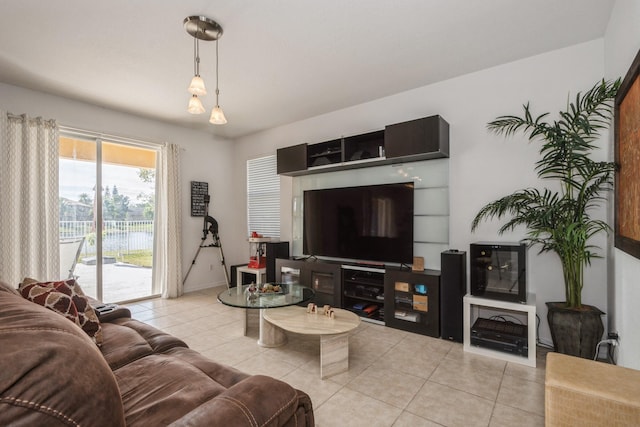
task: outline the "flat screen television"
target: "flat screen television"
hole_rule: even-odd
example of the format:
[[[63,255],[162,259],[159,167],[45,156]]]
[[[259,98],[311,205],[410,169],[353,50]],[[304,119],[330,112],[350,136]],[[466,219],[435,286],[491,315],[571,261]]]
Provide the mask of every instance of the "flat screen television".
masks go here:
[[[372,261],[384,263],[411,263],[413,256],[413,231],[414,187],[413,182],[313,190],[304,191],[303,220],[303,254],[311,256],[323,256],[362,261]]]

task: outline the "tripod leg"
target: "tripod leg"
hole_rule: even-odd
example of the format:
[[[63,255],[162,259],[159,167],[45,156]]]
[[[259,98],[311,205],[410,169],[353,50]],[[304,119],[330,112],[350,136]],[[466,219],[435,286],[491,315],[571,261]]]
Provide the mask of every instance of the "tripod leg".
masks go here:
[[[198,256],[202,248],[202,245],[200,245],[199,244],[198,249],[193,259],[191,264],[188,269],[183,281],[183,285],[184,285],[190,273],[192,268],[195,263]]]
[[[223,269],[227,287],[227,288],[230,293],[230,282],[228,273],[225,261],[222,245],[219,236],[215,235],[215,244],[219,249],[221,262]],[[241,284],[237,284],[237,286],[241,286]]]

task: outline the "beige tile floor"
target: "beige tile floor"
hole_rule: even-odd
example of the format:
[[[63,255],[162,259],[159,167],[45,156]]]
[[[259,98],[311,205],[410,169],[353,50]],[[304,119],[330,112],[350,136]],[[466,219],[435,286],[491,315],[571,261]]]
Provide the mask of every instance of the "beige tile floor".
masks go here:
[[[317,427],[349,426],[399,426],[544,426],[544,356],[539,352],[537,369],[463,352],[462,344],[442,340],[363,322],[350,336],[350,370],[326,380],[319,379],[319,338],[290,334],[286,346],[268,349],[257,346],[257,325],[249,324],[249,336],[244,336],[242,330],[242,310],[225,306],[216,301],[216,295],[224,288],[215,288],[187,294],[175,300],[154,299],[128,304],[133,317],[153,325],[184,340],[189,346],[216,361],[228,364],[248,373],[270,375],[308,393],[312,399]]]

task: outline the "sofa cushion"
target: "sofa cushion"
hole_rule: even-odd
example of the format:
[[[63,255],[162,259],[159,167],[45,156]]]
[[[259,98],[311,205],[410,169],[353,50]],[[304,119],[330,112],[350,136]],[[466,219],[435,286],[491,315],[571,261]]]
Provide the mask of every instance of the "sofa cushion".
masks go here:
[[[151,326],[136,320],[129,318],[119,318],[110,322],[102,323],[103,328],[104,340],[100,350],[112,370],[115,370],[125,365],[143,357],[156,353],[162,352],[175,347],[188,347],[184,342]]]
[[[228,420],[226,426],[245,426],[249,427],[258,426],[265,427],[314,425],[312,411],[308,410],[305,415],[298,413],[304,396],[287,384],[269,377],[260,375],[255,375],[247,378],[219,395],[215,399],[211,399],[200,405],[184,416],[172,423],[171,427],[201,425],[206,425],[211,413],[215,413],[218,419]],[[309,399],[308,404],[310,410],[311,404]]]
[[[114,371],[121,391],[127,426],[167,425],[171,424],[197,426],[216,425],[239,426],[282,426],[299,416],[302,425],[314,425],[310,399],[305,407],[303,403],[308,396],[293,389],[290,385],[270,377],[243,373],[231,367],[217,363],[188,348],[176,347],[165,352],[146,356]],[[297,413],[300,406],[305,408],[303,417]]]
[[[2,365],[0,372],[0,425],[37,425],[58,426],[67,425],[124,426],[124,415],[119,390],[113,374],[102,356],[98,348],[82,330],[61,316],[0,287],[0,358]]]
[[[313,412],[309,396],[286,384],[269,377],[254,377],[228,366],[217,363],[188,348],[184,342],[149,325],[129,318],[120,318],[103,323],[104,343],[100,350],[114,373],[121,392],[127,426],[166,425],[173,422],[179,425],[271,425],[276,426],[287,425],[298,426],[313,425]],[[267,399],[272,393],[279,396]]]
[[[74,279],[70,279],[62,281],[42,282],[26,277],[20,285],[19,290],[23,297],[52,310],[62,315],[82,328],[94,341],[98,345],[102,345],[103,337],[100,322],[96,313],[90,304],[89,298],[85,296],[81,288]]]

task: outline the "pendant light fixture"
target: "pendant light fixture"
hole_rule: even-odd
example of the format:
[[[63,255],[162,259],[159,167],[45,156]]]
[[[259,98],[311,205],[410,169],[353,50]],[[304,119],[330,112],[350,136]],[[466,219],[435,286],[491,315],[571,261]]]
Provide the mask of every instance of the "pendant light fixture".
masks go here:
[[[188,107],[188,112],[192,114],[202,114],[205,110],[199,97],[206,95],[206,88],[203,80],[200,75],[199,70],[200,57],[199,54],[199,41],[216,41],[216,103],[211,113],[210,122],[214,124],[225,124],[227,121],[222,110],[219,105],[218,68],[218,39],[222,36],[223,32],[222,28],[218,23],[213,20],[203,16],[190,16],[184,19],[184,26],[187,33],[194,37],[194,75],[189,86],[188,90],[192,95]]]
[[[206,88],[203,80],[200,76],[199,69],[200,60],[199,53],[199,41],[198,36],[194,36],[194,76],[191,81],[188,91],[195,96],[202,96],[206,95]]]
[[[218,75],[218,40],[216,40],[216,91],[215,89],[216,97],[216,104],[211,113],[209,121],[213,124],[220,125],[226,124],[227,120],[222,110],[219,105],[219,98]]]

